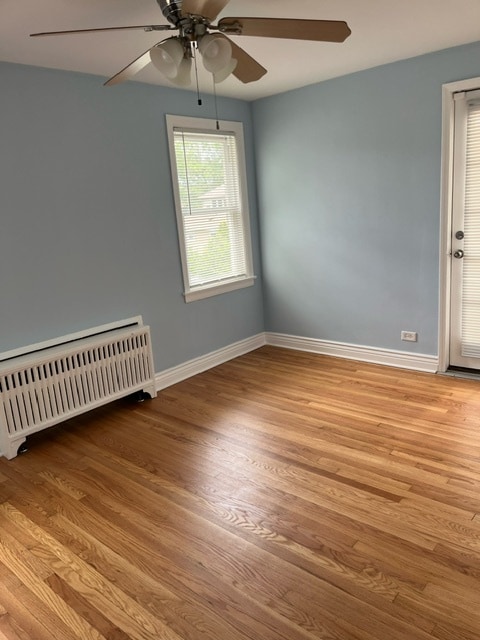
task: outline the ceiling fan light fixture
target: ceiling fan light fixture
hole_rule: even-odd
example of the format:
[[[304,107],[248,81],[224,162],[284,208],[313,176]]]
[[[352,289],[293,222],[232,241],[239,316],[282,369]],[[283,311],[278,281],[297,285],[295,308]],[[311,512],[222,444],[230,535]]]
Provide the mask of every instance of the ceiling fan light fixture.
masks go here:
[[[206,34],[198,41],[198,48],[202,56],[204,66],[206,70],[214,74],[220,72],[231,63],[232,57],[232,48],[228,39],[221,34]]]
[[[170,79],[174,79],[179,75],[180,67],[184,58],[184,48],[179,38],[174,37],[164,41],[150,50],[150,57],[153,64],[163,75]]]

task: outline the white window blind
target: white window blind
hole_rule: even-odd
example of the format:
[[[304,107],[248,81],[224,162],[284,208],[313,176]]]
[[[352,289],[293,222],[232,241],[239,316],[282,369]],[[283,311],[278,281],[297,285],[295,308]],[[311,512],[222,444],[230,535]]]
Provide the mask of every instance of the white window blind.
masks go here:
[[[239,140],[240,130],[215,129],[210,120],[208,129],[199,126],[177,125],[179,117],[169,116],[169,131],[174,187],[176,198],[177,218],[180,240],[186,299],[190,300],[253,284],[248,216],[246,201],[245,175],[243,152],[243,140]],[[194,295],[204,291],[206,295]]]
[[[462,321],[462,356],[480,357],[480,102],[477,98],[467,102],[466,157],[465,173],[464,231],[465,235],[464,243],[463,278],[462,286],[463,292]]]

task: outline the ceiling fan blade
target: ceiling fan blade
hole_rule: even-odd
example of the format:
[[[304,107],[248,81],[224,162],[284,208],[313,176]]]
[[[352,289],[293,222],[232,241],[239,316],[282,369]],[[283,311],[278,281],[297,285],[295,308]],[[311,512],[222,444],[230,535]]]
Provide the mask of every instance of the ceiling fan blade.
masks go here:
[[[105,82],[103,86],[112,86],[129,80],[144,68],[147,64],[151,63],[150,50],[155,47],[150,47],[150,48],[112,77]]]
[[[229,2],[229,0],[182,0],[182,14],[185,15],[191,14],[196,15],[200,15],[211,21],[215,20],[216,18]]]
[[[352,33],[346,22],[342,21],[270,18],[238,17],[226,17],[219,21],[218,28],[222,33],[234,35],[256,36],[291,39],[337,42],[342,42]]]
[[[112,31],[127,30],[143,30],[148,32],[153,31],[157,31],[170,30],[175,28],[168,25],[142,25],[140,26],[122,26],[118,27],[96,28],[73,30],[47,32],[33,33],[29,35],[32,37],[75,34]]]
[[[257,81],[267,73],[267,70],[245,51],[234,42],[228,38],[229,41],[232,47],[232,57],[236,59],[238,63],[236,67],[232,73],[242,82],[246,84],[252,82]]]

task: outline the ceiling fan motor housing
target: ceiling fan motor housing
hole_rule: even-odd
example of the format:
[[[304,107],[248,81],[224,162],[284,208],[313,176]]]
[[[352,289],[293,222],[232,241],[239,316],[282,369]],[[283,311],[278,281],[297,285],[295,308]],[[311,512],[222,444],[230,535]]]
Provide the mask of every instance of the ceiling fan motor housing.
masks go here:
[[[174,25],[178,26],[182,18],[182,0],[157,0],[163,14],[168,21]]]

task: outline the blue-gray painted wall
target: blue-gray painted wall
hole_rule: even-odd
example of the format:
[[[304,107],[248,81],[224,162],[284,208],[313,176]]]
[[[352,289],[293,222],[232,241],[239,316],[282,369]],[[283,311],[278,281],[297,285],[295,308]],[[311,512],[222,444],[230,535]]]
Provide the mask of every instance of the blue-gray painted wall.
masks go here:
[[[253,104],[261,229],[266,329],[275,332],[374,347],[437,354],[438,344],[439,241],[442,113],[442,84],[480,75],[480,43],[476,43],[368,70],[262,100]],[[400,330],[418,331],[418,344],[400,342]]]
[[[441,88],[444,83],[480,76],[480,42],[357,73],[249,104],[238,100],[219,99],[220,117],[244,122],[255,268],[259,279],[254,287],[189,304],[184,303],[165,126],[165,113],[214,117],[212,98],[205,96],[205,106],[198,110],[194,93],[133,83],[105,89],[99,77],[0,63],[0,352],[141,313],[153,331],[156,370],[163,370],[265,330],[359,345],[437,354],[441,140]],[[417,344],[400,342],[401,329],[419,332]]]
[[[259,333],[264,330],[261,279],[253,287],[188,304],[184,302],[165,124],[165,113],[214,118],[212,99],[206,95],[203,108],[198,108],[195,93],[134,83],[105,89],[99,77],[0,63],[0,352],[140,314],[152,329],[156,370],[163,370]],[[260,277],[260,268],[251,106],[243,101],[219,99],[221,119],[243,121],[245,132],[255,272]]]

